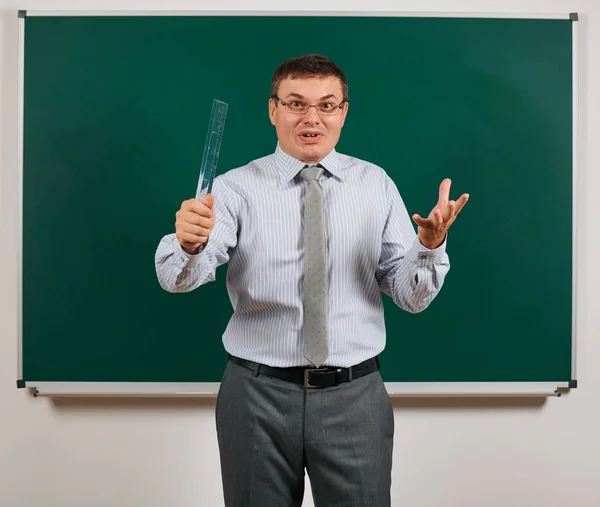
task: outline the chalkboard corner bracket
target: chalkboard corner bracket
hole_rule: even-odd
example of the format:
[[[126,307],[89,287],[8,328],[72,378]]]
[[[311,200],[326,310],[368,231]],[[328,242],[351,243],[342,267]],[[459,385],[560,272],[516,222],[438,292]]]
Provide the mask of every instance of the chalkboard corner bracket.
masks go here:
[[[570,380],[567,385],[560,386],[555,390],[555,394],[557,397],[561,397],[563,393],[564,394],[568,394],[570,390],[578,387],[578,381],[576,380]]]
[[[26,381],[22,379],[18,379],[16,382],[18,390],[19,389],[23,389],[29,387],[30,387],[29,391],[34,397],[38,397],[39,393],[39,390],[35,387],[27,386],[27,385]]]

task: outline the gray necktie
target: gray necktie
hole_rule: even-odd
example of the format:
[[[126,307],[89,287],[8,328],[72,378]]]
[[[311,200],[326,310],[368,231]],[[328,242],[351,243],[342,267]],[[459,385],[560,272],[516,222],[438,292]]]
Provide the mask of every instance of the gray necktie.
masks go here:
[[[327,331],[326,288],[326,266],[324,222],[323,215],[323,194],[319,179],[323,172],[323,168],[319,166],[306,167],[300,172],[300,176],[307,181],[307,187],[305,200],[304,223],[305,267],[304,316],[303,336],[304,344],[304,355],[313,365],[320,367],[325,361],[329,355],[329,351]]]

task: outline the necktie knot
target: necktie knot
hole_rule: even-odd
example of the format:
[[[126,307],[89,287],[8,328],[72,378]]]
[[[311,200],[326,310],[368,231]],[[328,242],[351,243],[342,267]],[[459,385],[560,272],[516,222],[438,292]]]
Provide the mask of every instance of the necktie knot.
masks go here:
[[[306,166],[301,170],[300,175],[304,180],[308,181],[319,180],[323,173],[323,167],[319,165],[315,166]]]

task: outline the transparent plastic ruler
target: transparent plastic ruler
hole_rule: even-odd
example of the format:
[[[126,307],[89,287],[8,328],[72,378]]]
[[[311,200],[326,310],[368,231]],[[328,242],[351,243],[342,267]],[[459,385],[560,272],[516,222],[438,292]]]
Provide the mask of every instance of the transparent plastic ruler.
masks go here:
[[[215,175],[223,134],[228,107],[227,103],[214,99],[209,124],[201,166],[197,190],[195,199],[202,200],[204,196],[212,191],[212,186]]]

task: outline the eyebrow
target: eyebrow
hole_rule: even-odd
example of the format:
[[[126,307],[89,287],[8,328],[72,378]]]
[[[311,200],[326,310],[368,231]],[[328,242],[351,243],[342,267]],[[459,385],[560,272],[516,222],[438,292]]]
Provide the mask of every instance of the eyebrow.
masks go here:
[[[292,92],[287,95],[286,96],[285,98],[291,97],[295,97],[300,99],[304,99],[306,98],[302,95],[294,92]],[[321,101],[331,98],[338,98],[333,94],[329,94],[324,96],[319,99]]]

